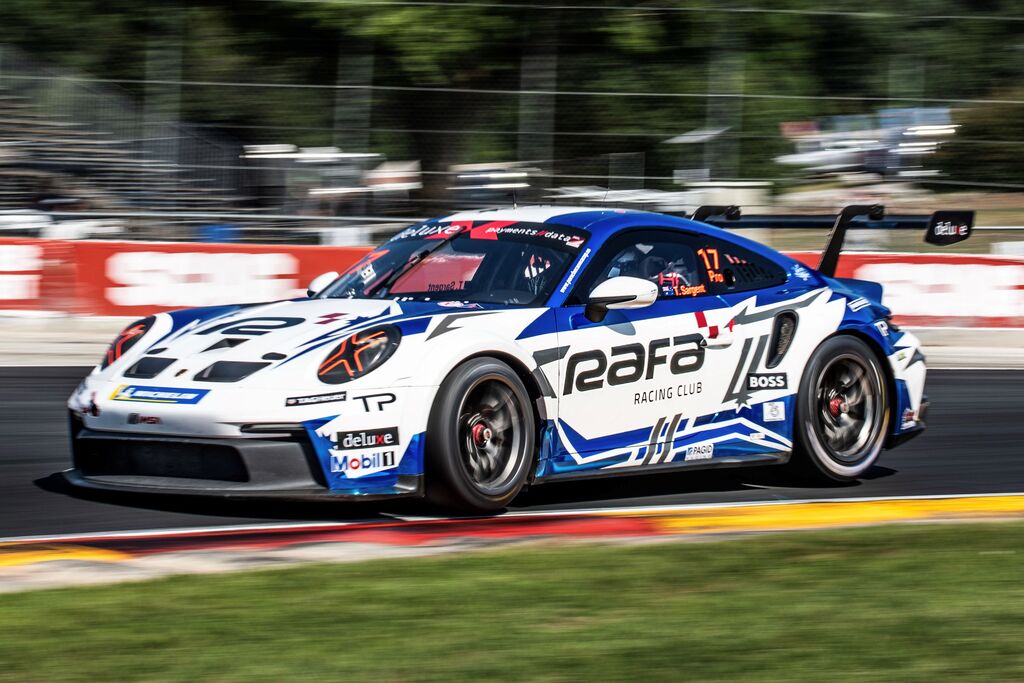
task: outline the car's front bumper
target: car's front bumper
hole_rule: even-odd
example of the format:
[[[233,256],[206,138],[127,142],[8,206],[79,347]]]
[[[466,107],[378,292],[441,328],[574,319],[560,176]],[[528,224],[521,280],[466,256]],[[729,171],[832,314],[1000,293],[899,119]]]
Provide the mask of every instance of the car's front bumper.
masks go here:
[[[338,490],[329,488],[316,452],[309,439],[300,434],[271,438],[227,438],[189,437],[94,431],[76,425],[73,416],[71,437],[73,468],[64,472],[65,478],[74,485],[87,488],[114,491],[224,497],[359,500],[375,500],[422,495],[422,475],[402,475],[390,486]]]
[[[916,426],[912,429],[896,433],[891,433],[888,438],[885,444],[885,449],[891,449],[899,446],[922,434],[925,430],[927,417],[930,406],[927,396],[923,396],[917,414],[917,421]]]

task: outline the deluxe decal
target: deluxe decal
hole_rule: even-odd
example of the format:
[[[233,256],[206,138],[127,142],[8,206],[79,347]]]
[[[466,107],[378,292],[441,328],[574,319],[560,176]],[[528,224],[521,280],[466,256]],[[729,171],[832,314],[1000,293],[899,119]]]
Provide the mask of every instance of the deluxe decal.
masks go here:
[[[333,449],[338,450],[347,450],[394,446],[399,443],[398,427],[393,427],[350,431],[341,431],[335,435]]]
[[[642,379],[653,379],[659,366],[666,365],[672,374],[678,375],[696,371],[703,366],[705,355],[705,339],[700,333],[652,340],[646,347],[638,342],[611,348],[612,361],[609,365],[609,357],[605,352],[597,349],[579,352],[571,355],[567,362],[563,395],[571,394],[573,390],[584,391],[599,389],[605,385],[615,386],[636,382]],[[674,350],[671,354],[667,351],[670,347]]]
[[[433,223],[409,227],[395,235],[391,241],[398,241],[411,238],[434,237],[445,237],[453,234],[457,234],[467,227],[466,222],[454,222],[452,223]]]
[[[120,385],[110,396],[110,400],[173,404],[195,404],[201,401],[210,390],[200,389],[182,389],[165,387],[130,385]]]

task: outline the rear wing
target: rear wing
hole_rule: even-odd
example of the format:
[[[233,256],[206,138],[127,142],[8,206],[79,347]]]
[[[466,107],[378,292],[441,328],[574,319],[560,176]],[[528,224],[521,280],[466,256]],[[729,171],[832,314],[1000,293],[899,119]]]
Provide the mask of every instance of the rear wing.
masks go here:
[[[960,242],[970,237],[974,220],[974,211],[938,211],[928,215],[886,215],[884,206],[877,205],[853,205],[843,208],[838,215],[800,215],[792,214],[743,216],[739,206],[701,206],[694,212],[692,219],[723,228],[832,228],[823,252],[817,270],[828,277],[834,276],[847,231],[851,228],[864,228],[925,230],[925,242],[935,245],[944,246]]]

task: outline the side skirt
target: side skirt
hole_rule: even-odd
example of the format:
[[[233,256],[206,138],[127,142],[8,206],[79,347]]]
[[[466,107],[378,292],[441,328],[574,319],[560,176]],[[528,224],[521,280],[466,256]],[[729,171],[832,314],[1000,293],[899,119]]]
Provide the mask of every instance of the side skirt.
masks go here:
[[[562,481],[589,479],[597,479],[618,476],[638,476],[685,470],[698,470],[743,467],[761,465],[781,465],[790,462],[791,450],[777,453],[730,456],[702,461],[660,463],[655,465],[565,472],[545,476],[532,482],[537,485]]]

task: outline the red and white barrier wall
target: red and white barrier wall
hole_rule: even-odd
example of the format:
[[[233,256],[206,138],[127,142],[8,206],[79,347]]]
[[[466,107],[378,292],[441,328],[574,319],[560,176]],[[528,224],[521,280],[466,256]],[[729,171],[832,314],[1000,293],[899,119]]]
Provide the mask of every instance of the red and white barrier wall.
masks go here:
[[[982,255],[899,253],[849,253],[841,255],[836,276],[880,282],[884,287],[883,302],[895,312],[894,321],[910,326],[990,327],[1024,328],[1024,259],[1020,259]],[[817,265],[818,253],[793,253],[792,256],[810,265]]]
[[[324,271],[343,271],[366,252],[366,248],[348,247],[48,240],[0,238],[0,310],[46,310],[95,315],[140,316],[154,311],[196,306],[263,301],[303,296],[307,282]],[[915,326],[988,327],[1024,328],[1024,259],[978,255],[849,253],[841,256],[838,275],[881,282],[885,290],[885,303],[899,313],[895,322]],[[813,267],[819,256],[815,253],[792,254]]]
[[[65,241],[0,238],[0,310],[54,310],[77,314],[132,316],[187,307],[276,300],[304,296],[308,282],[319,273],[344,270],[368,250],[364,248],[340,247],[136,242],[120,241]]]

